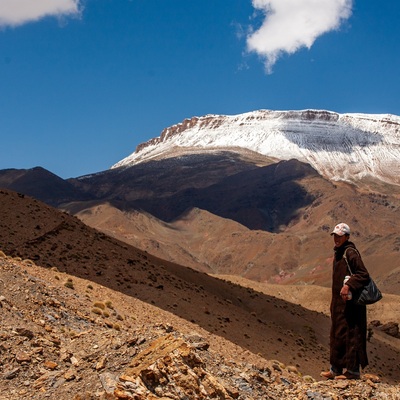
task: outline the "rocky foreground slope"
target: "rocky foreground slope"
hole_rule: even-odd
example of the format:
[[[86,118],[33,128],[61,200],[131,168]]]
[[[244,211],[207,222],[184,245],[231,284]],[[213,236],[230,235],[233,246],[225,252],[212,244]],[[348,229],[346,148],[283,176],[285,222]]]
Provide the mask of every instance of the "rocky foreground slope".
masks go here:
[[[0,196],[0,255],[0,399],[137,399],[274,399],[284,397],[289,399],[350,398],[396,398],[399,392],[399,351],[397,339],[382,333],[374,333],[369,344],[370,366],[364,372],[364,380],[359,382],[323,382],[319,376],[320,370],[327,367],[329,320],[325,315],[250,288],[223,281],[178,265],[158,259],[85,226],[79,220],[28,197],[1,189]]]
[[[301,374],[296,366],[284,364],[278,360],[267,360],[170,313],[95,283],[60,272],[56,268],[48,269],[36,266],[32,261],[8,257],[0,251],[0,396],[0,400],[41,399],[76,400],[113,399],[157,400],[179,399],[298,399],[400,399],[400,386],[384,383],[375,375],[365,374],[361,381],[319,381]]]

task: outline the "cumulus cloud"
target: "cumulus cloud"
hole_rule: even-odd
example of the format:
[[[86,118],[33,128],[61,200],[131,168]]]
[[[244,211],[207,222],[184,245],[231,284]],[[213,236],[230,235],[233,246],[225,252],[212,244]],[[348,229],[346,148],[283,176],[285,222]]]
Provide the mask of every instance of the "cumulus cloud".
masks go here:
[[[316,38],[327,32],[338,29],[343,22],[350,17],[352,10],[352,0],[252,0],[252,4],[255,9],[263,14],[263,21],[260,27],[251,31],[247,37],[247,49],[251,52],[255,52],[264,60],[267,73],[271,73],[273,66],[282,54],[292,54],[303,47],[310,48],[313,44]]]
[[[47,16],[54,16],[75,15],[79,14],[79,0],[0,0],[0,26],[17,26],[32,21],[38,20]]]

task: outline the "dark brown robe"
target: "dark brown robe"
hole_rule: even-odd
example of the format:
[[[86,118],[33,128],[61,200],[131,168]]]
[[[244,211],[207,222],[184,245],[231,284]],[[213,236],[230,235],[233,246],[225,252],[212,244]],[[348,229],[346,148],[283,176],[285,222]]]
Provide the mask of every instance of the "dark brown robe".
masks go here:
[[[367,332],[367,325],[366,306],[361,306],[357,305],[351,300],[346,301],[341,298],[340,293],[345,276],[350,274],[345,260],[343,256],[345,249],[349,248],[346,253],[349,264],[353,274],[347,283],[354,296],[369,280],[369,274],[363,263],[360,255],[352,242],[346,241],[342,246],[334,249],[335,253],[333,264],[332,289],[332,297],[330,309],[331,313],[330,352],[330,361],[331,365],[339,369],[345,368],[351,371],[358,371],[360,366],[363,368],[368,365],[368,359],[366,350]]]

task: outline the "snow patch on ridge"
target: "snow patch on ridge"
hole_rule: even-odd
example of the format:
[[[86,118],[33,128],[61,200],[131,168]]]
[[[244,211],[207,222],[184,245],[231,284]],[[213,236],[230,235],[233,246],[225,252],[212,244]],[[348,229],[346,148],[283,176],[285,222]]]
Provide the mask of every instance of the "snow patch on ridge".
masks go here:
[[[154,159],[172,157],[179,148],[179,152],[203,151],[228,150],[239,151],[238,148],[247,149],[268,157],[284,160],[294,158],[310,164],[320,173],[329,179],[350,181],[368,176],[372,176],[386,182],[400,184],[400,171],[399,167],[400,151],[400,117],[388,114],[363,114],[357,113],[341,114],[323,110],[281,111],[258,110],[253,112],[230,116],[222,115],[207,115],[184,120],[183,122],[165,129],[160,136],[138,146],[135,152],[116,164],[112,168],[125,167]]]

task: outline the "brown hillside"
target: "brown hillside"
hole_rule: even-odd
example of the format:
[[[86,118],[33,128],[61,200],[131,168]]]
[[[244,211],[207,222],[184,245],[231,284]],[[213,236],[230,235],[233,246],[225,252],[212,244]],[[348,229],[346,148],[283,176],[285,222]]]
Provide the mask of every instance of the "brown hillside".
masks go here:
[[[318,378],[319,371],[327,366],[329,320],[325,315],[239,285],[217,279],[203,273],[157,258],[86,226],[76,218],[51,208],[33,199],[5,190],[0,190],[0,246],[6,254],[32,260],[44,268],[56,268],[60,271],[94,282],[133,299],[137,299],[171,313],[235,344],[267,359],[277,358],[286,364],[296,365],[303,372]],[[398,349],[378,338],[372,340],[370,348],[371,365],[368,371],[378,373],[391,382],[400,379],[400,370],[392,358],[399,353]]]
[[[55,204],[84,220],[89,225],[158,257],[205,272],[234,275],[260,282],[284,284],[315,284],[330,286],[332,245],[329,232],[338,221],[347,221],[353,230],[352,238],[360,250],[367,267],[384,292],[395,294],[400,292],[400,267],[398,262],[400,250],[400,193],[398,187],[388,185],[370,178],[358,183],[358,187],[347,184],[329,182],[308,165],[295,160],[277,162],[250,152],[240,154],[227,151],[214,151],[206,153],[181,154],[169,159],[162,159],[107,171],[63,182],[50,173],[40,169],[18,171],[14,170],[0,171],[0,183],[40,199],[51,205]]]
[[[283,226],[280,233],[249,229],[233,220],[219,217],[207,211],[196,208],[188,210],[170,223],[162,221],[147,213],[136,211],[120,210],[109,203],[75,203],[65,207],[86,223],[108,234],[157,256],[201,271],[224,275],[236,275],[259,282],[282,284],[314,284],[330,287],[333,243],[329,233],[337,221],[347,221],[353,229],[351,239],[356,243],[371,274],[385,293],[399,294],[400,288],[400,267],[398,262],[400,251],[400,210],[400,201],[397,195],[383,195],[373,192],[366,192],[346,184],[333,185],[319,177],[312,176],[299,179],[296,183],[315,200],[308,205],[297,210],[297,215],[287,227]]]

